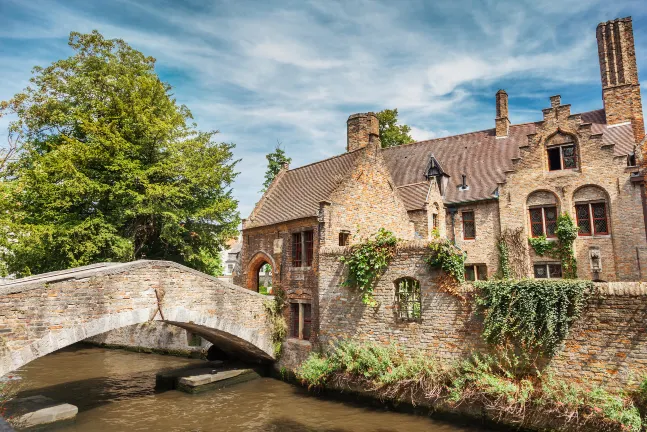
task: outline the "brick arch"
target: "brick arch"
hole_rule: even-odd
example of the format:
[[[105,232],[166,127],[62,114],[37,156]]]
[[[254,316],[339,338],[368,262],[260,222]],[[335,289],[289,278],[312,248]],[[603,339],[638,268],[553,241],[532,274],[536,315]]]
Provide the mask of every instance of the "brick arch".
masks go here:
[[[557,207],[559,212],[562,206],[561,201],[559,197],[555,192],[548,189],[536,189],[529,193],[526,198],[526,207],[528,208],[534,206],[555,204]]]
[[[278,271],[275,261],[267,252],[262,250],[255,253],[249,261],[246,268],[246,286],[249,290],[256,291],[258,290],[258,273],[261,267],[265,263],[269,263],[272,268],[272,280],[274,287],[276,284],[275,278]]]
[[[576,170],[581,170],[581,160],[580,141],[576,133],[562,128],[563,127],[558,127],[555,131],[549,134],[543,139],[542,146],[542,159],[545,170],[549,171],[547,148],[552,145],[572,143],[575,148],[576,166]],[[569,141],[560,139],[560,136],[568,137]]]

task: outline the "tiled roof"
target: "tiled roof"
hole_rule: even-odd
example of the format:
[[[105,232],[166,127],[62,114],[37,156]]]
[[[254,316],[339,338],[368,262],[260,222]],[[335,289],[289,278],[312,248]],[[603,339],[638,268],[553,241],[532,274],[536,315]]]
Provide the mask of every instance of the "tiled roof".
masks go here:
[[[527,135],[536,132],[535,122],[510,126],[508,138],[497,140],[493,129],[425,141],[384,149],[382,153],[389,168],[399,194],[408,210],[421,209],[425,202],[428,190],[424,175],[432,153],[440,163],[444,171],[450,176],[444,202],[448,204],[495,198],[497,183],[505,180],[505,171],[512,168],[511,160],[519,155],[519,146],[527,144]],[[262,226],[300,218],[316,216],[320,202],[326,200],[342,178],[350,171],[358,150],[285,172],[278,182],[270,187],[249,226]],[[629,154],[633,150],[634,140],[630,124],[610,128],[606,126],[604,110],[597,110],[580,114],[584,123],[592,123],[592,133],[603,133],[603,144],[615,144],[614,153],[618,156]],[[462,174],[466,175],[467,190],[461,191],[457,188],[462,182]]]
[[[287,171],[276,184],[272,184],[265,196],[264,200],[250,224],[254,226],[263,226],[285,221],[298,219],[307,217],[316,216],[319,208],[319,203],[327,199],[343,177],[350,169],[359,152],[355,151]]]

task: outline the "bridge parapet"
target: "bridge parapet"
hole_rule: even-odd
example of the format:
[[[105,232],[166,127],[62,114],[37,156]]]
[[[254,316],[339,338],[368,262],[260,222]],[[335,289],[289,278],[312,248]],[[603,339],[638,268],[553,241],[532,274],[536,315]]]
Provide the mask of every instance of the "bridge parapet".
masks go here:
[[[237,352],[257,360],[273,360],[270,329],[264,303],[271,298],[226,282],[173,262],[142,260],[126,263],[104,264],[83,267],[24,278],[0,285],[0,377],[37,358],[81,340],[113,329],[154,320],[163,320],[195,332],[226,350]]]

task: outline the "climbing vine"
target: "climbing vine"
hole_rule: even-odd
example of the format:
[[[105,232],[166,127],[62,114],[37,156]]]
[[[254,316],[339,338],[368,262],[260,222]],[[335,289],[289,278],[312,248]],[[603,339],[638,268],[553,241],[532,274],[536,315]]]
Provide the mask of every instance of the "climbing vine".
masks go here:
[[[478,311],[484,317],[483,336],[488,343],[499,346],[513,347],[526,354],[538,353],[552,355],[567,335],[572,324],[580,315],[588,293],[592,292],[593,285],[590,281],[570,280],[545,280],[525,279],[517,280],[483,281],[475,283],[477,290],[475,301]]]
[[[573,279],[577,278],[577,262],[574,253],[573,244],[577,237],[578,233],[578,228],[568,213],[562,213],[557,220],[556,232],[557,240],[552,242],[543,236],[528,239],[530,245],[538,256],[548,256],[560,260],[562,265],[562,277],[566,279]]]
[[[284,291],[278,287],[275,290],[274,299],[266,301],[263,304],[269,318],[271,329],[271,338],[273,345],[273,350],[275,358],[278,359],[282,352],[282,345],[284,340],[287,335],[287,330],[288,326],[283,314],[283,310],[286,304]]]
[[[340,259],[348,268],[348,275],[346,280],[342,285],[354,288],[358,288],[362,293],[362,299],[363,303],[372,306],[378,305],[373,296],[373,291],[376,279],[383,273],[395,255],[397,242],[397,238],[390,232],[381,227],[376,234],[362,243],[352,246],[348,250]]]
[[[508,228],[502,231],[497,243],[499,255],[499,273],[498,275],[500,279],[522,278],[528,273],[529,263],[526,241],[523,228],[511,229]]]
[[[510,262],[509,257],[509,249],[507,243],[503,239],[499,239],[497,243],[499,254],[499,274],[500,278],[505,280],[511,278]]]
[[[440,289],[459,298],[464,303],[466,299],[459,290],[461,283],[465,282],[465,260],[466,256],[464,252],[447,239],[439,239],[429,244],[430,254],[427,256],[426,261],[430,267],[442,269],[443,273],[437,278],[437,284]]]

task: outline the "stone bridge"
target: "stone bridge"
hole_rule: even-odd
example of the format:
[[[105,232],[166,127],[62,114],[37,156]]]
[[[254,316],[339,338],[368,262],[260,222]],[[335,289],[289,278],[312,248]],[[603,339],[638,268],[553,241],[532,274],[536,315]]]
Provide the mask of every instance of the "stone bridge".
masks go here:
[[[198,334],[222,349],[256,361],[273,361],[273,354],[270,325],[264,303],[273,298],[228,283],[173,262],[141,260],[127,263],[105,263],[38,275],[13,281],[0,285],[0,377],[37,358],[89,337],[122,327],[158,320],[184,328]]]

